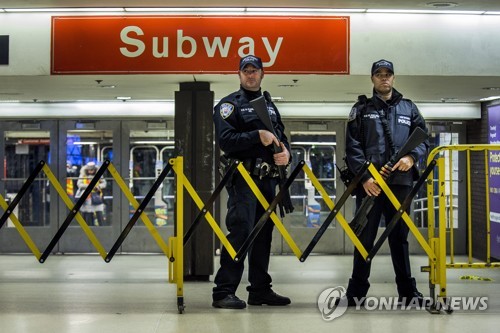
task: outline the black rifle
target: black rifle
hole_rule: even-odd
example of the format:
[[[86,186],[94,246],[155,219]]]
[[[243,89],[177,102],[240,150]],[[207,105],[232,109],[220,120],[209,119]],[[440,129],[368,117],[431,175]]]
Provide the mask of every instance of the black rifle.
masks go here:
[[[275,131],[269,115],[265,97],[263,94],[262,96],[250,101],[250,102],[259,118],[263,123],[268,131],[269,131],[280,141]],[[280,207],[280,213],[281,217],[285,217],[285,212],[288,214],[293,212],[294,208],[288,190],[286,190],[279,205]],[[286,166],[280,165],[278,169],[280,181],[280,191],[287,179]],[[274,153],[278,153],[282,152],[281,146],[274,144],[273,149]],[[268,95],[267,91],[263,93]]]
[[[397,212],[393,217],[391,221],[387,224],[385,230],[368,254],[366,261],[370,262],[376,254],[384,242],[388,237],[391,231],[393,230],[397,223],[404,223],[402,222],[398,222],[410,205],[413,199],[417,194],[419,190],[429,175],[433,170],[436,164],[436,160],[432,160],[422,174],[410,192],[401,204],[401,205]]]
[[[422,143],[428,138],[428,134],[421,128],[417,127],[410,136],[403,147],[391,157],[384,167],[387,171],[383,175],[384,181],[390,177],[390,171],[395,164],[403,157],[413,150],[416,147]],[[349,224],[354,233],[359,237],[368,220],[368,215],[374,204],[376,197],[367,195],[363,200],[353,219]]]

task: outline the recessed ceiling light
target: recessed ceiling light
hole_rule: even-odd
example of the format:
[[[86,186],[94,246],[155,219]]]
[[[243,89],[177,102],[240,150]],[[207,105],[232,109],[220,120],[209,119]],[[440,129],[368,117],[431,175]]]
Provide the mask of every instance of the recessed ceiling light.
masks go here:
[[[457,3],[451,2],[430,2],[425,4],[425,6],[429,7],[438,8],[448,8],[457,7],[458,5]]]
[[[494,91],[500,90],[500,87],[485,87],[481,89],[485,90]]]
[[[118,100],[122,100],[124,101],[129,100],[132,98],[129,96],[117,96],[116,99]]]
[[[457,98],[449,97],[444,97],[446,98],[441,98],[441,102],[457,102],[458,100]]]
[[[116,87],[117,86],[113,85],[102,85],[98,87],[101,87],[99,88],[112,89]]]

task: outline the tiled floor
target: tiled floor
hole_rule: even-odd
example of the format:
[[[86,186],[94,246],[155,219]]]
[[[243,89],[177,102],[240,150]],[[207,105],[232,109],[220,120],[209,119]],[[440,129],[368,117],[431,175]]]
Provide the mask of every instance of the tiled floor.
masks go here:
[[[451,314],[433,315],[424,310],[375,310],[350,308],[341,316],[329,321],[324,320],[318,308],[318,296],[327,288],[346,285],[351,269],[351,256],[311,256],[304,264],[291,256],[272,256],[271,271],[276,291],[292,298],[292,305],[284,307],[250,306],[243,310],[215,309],[211,307],[212,282],[187,282],[184,286],[185,312],[179,315],[177,309],[176,285],[167,283],[168,274],[166,257],[156,255],[128,255],[116,256],[111,263],[105,263],[99,256],[50,256],[44,264],[39,264],[32,255],[1,255],[0,263],[0,333],[63,333],[194,332],[346,332],[408,332],[498,332],[500,325],[500,270],[448,270],[448,296],[487,296],[488,309],[480,311],[457,310]],[[374,300],[397,296],[389,255],[374,258],[370,294]],[[420,266],[428,264],[425,256],[413,256],[411,260],[420,291],[429,296],[428,273],[420,273]],[[468,280],[460,279],[464,274],[492,278],[494,281]],[[246,300],[245,282],[238,290],[238,296]]]

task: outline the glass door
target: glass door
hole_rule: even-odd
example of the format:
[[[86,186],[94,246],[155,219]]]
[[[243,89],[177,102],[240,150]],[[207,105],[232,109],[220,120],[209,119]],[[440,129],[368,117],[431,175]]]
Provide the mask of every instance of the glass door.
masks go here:
[[[335,166],[338,160],[342,160],[343,149],[337,149],[337,145],[343,144],[344,127],[342,122],[330,121],[319,122],[303,121],[285,121],[285,125],[292,152],[292,160],[291,171],[302,159],[308,165],[333,202],[343,193],[343,185],[339,178]],[[287,215],[284,220],[285,227],[303,252],[329,214],[330,210],[319,192],[305,173],[302,170],[292,184],[290,190],[291,198],[295,208],[293,213]],[[344,247],[343,231],[334,219],[325,233],[315,247],[313,253],[343,253]],[[278,251],[277,246],[281,246],[282,253],[291,253],[291,250],[279,233],[275,232],[275,239],[272,251]]]
[[[122,145],[126,151],[121,151],[128,162],[128,169],[124,177],[135,199],[140,203],[144,199],[163,170],[174,155],[174,138],[173,121],[168,122],[164,121],[153,122],[149,121],[126,121],[123,126],[123,132]],[[174,236],[174,175],[172,170],[163,181],[145,208],[145,213],[164,241],[168,243],[168,237]],[[127,252],[161,252],[160,248],[146,227],[143,221],[139,219],[123,244],[122,251]],[[131,204],[126,199],[124,204],[128,207],[128,218],[121,223],[126,223],[132,217],[134,210]]]
[[[60,156],[59,171],[61,182],[70,198],[75,202],[80,199],[83,192],[105,160],[111,161],[119,173],[122,166],[119,156],[121,125],[120,121],[92,121],[60,121]],[[120,191],[109,171],[106,171],[80,208],[80,213],[106,250],[109,251],[121,232],[122,213],[120,207]],[[59,252],[86,252],[97,252],[75,218],[59,241]],[[59,223],[63,223],[69,211],[65,204],[61,202],[59,206]]]
[[[2,121],[0,125],[0,157],[3,162],[0,166],[1,181],[0,186],[0,193],[8,206],[16,196],[41,160],[47,163],[52,170],[57,173],[57,163],[58,159],[56,121],[38,121],[16,122]],[[57,230],[57,193],[52,191],[44,172],[40,172],[36,177],[20,200],[13,212],[21,224],[42,253]],[[12,220],[9,217],[0,230],[0,253],[30,253],[29,249],[20,236]]]

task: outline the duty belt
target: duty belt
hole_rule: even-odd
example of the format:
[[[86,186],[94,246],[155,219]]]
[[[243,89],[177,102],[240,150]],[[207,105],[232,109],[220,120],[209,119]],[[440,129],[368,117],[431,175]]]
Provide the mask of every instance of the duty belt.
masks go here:
[[[260,158],[256,159],[246,159],[243,161],[243,165],[247,171],[248,170],[251,175],[259,177],[259,179],[266,178],[274,178],[279,177],[279,171],[276,165],[265,162]]]
[[[249,158],[242,161],[244,167],[252,176],[256,176],[260,178],[274,178],[279,177],[279,170],[276,165],[265,162],[263,162],[261,158],[253,159]],[[225,156],[220,156],[220,166],[219,170],[222,177],[225,173],[225,172],[234,159],[230,158],[226,158]]]

